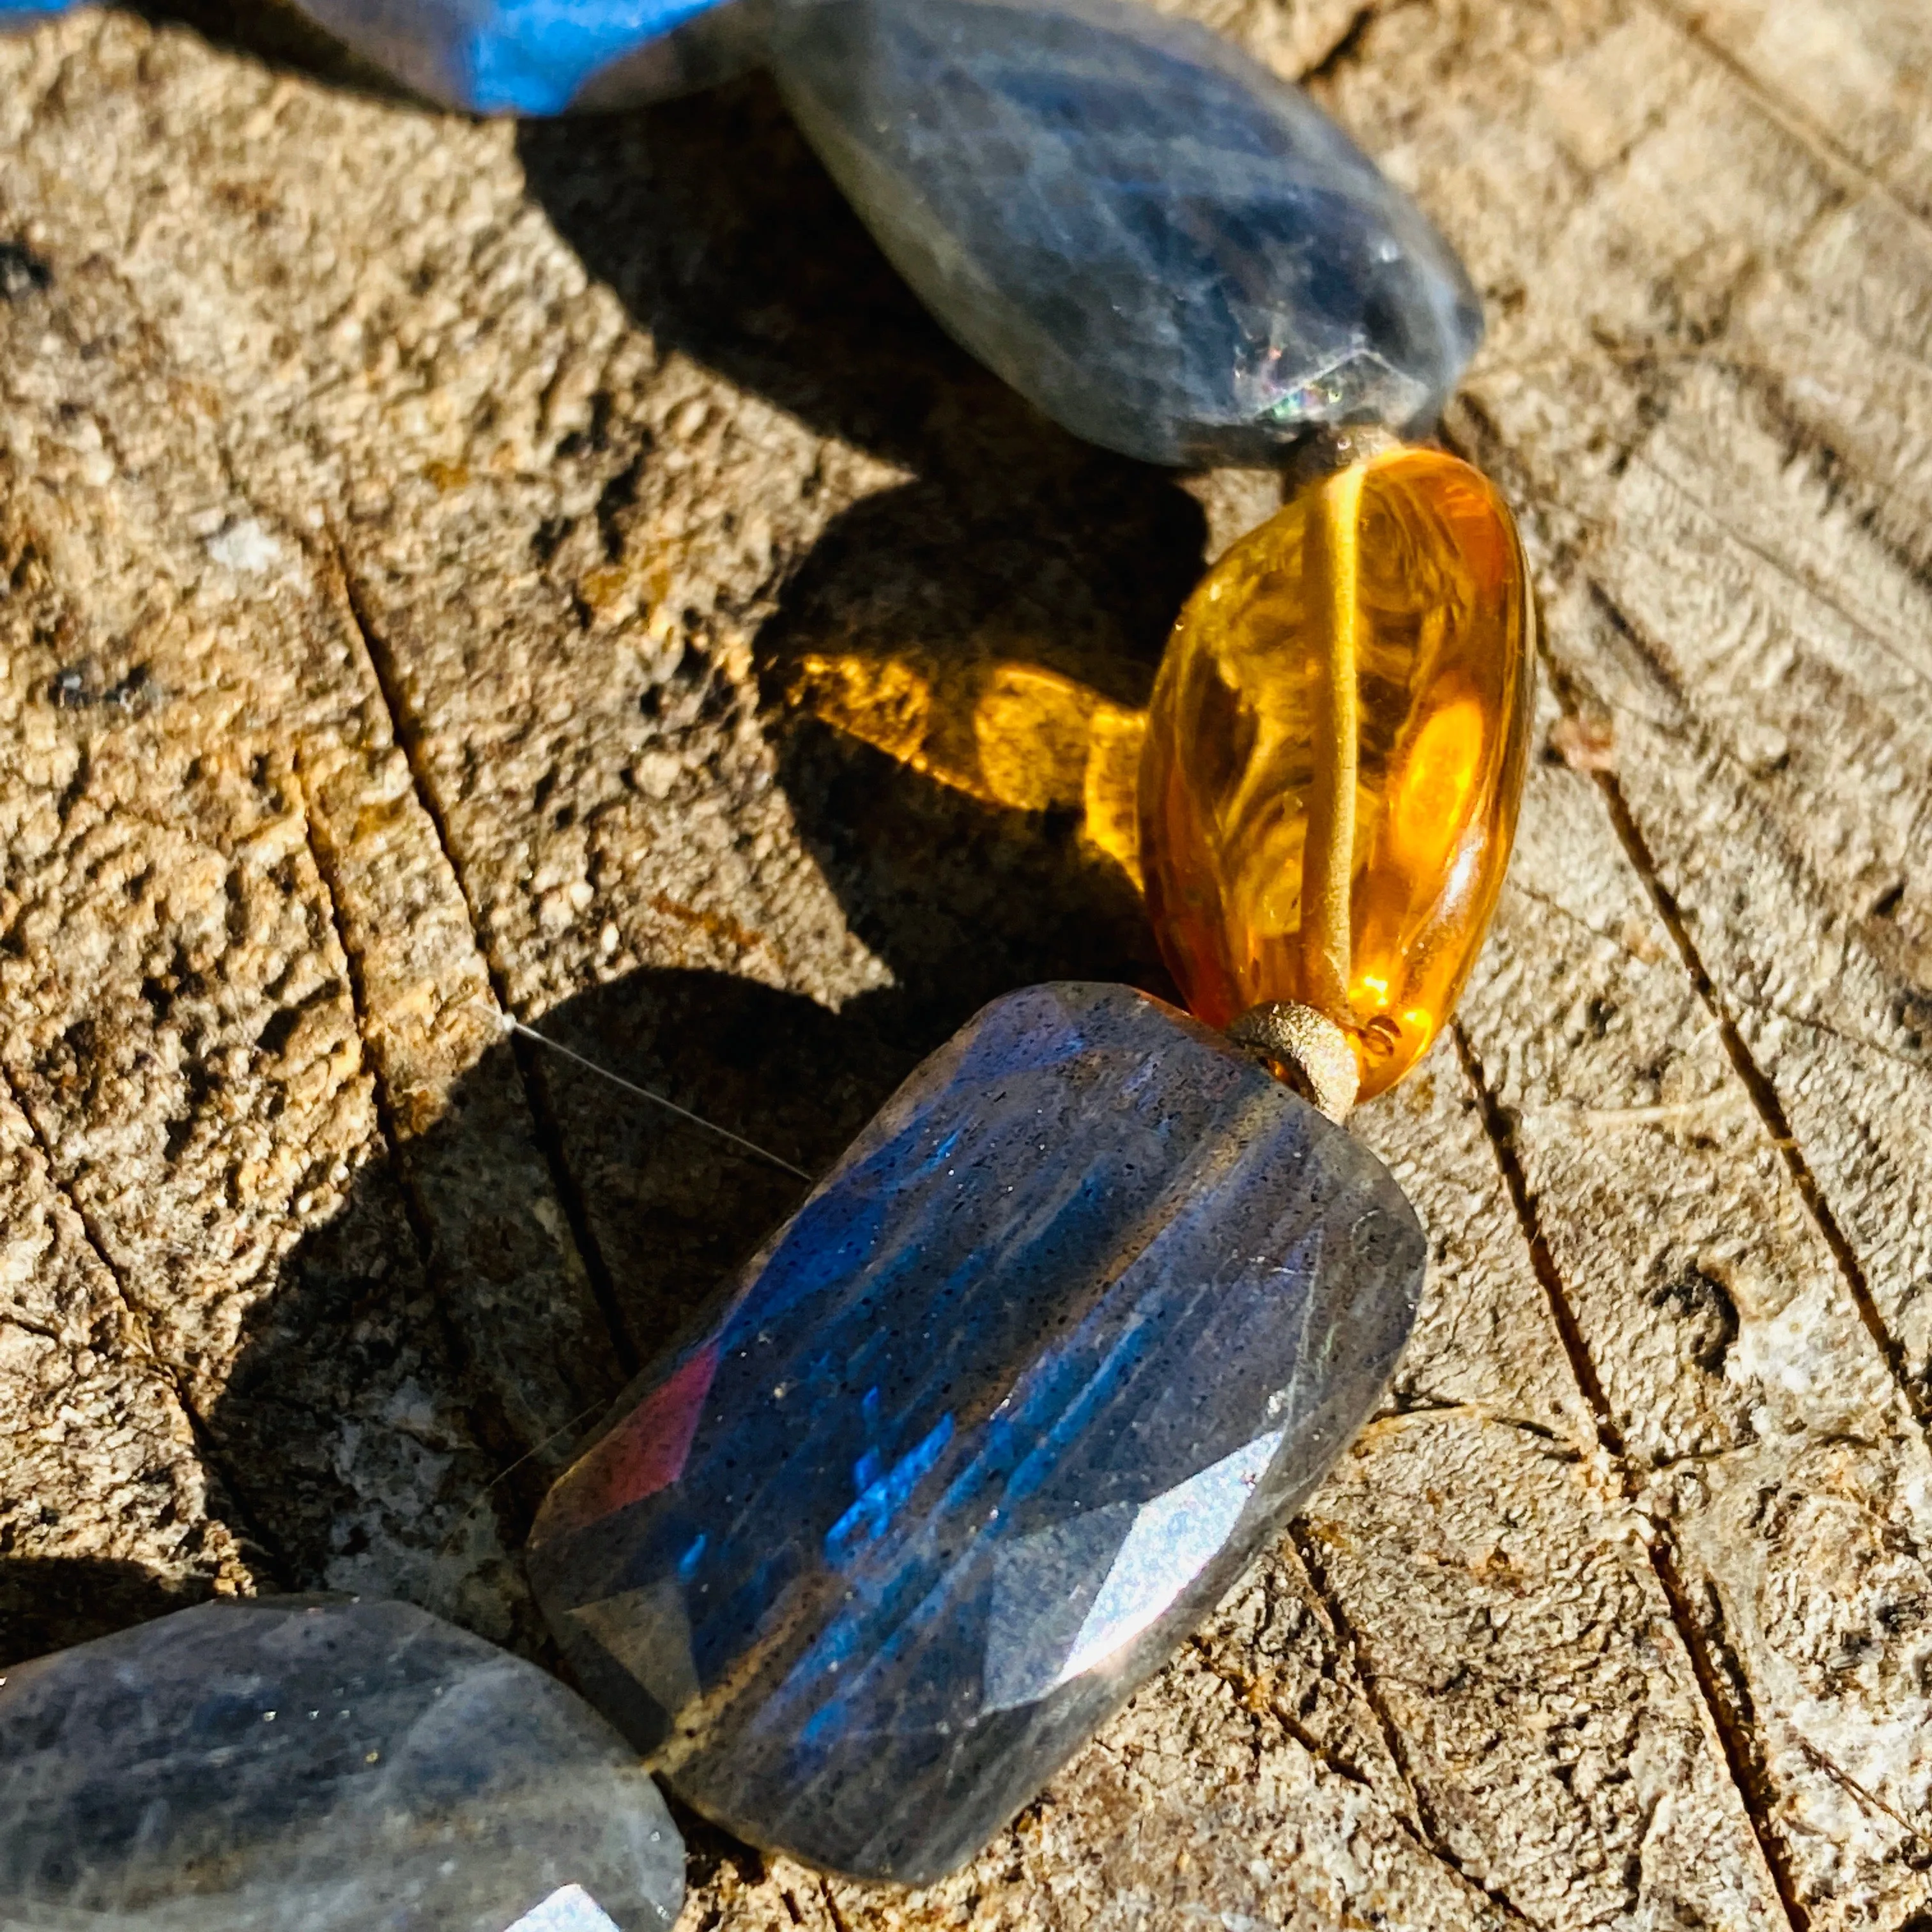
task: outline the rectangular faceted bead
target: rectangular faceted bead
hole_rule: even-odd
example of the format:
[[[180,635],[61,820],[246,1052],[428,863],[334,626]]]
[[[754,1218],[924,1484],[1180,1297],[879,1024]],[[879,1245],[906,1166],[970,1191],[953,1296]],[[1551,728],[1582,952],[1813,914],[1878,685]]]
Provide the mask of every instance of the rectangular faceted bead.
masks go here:
[[[752,1842],[856,1875],[922,1883],[968,1859],[1171,1652],[1318,1479],[1378,1399],[1411,1328],[1424,1271],[1424,1244],[1411,1208],[1373,1156],[1197,1022],[1128,988],[1062,984],[1029,988],[992,1005],[919,1069],[736,1281],[703,1332],[633,1385],[609,1427],[552,1492],[532,1540],[532,1576],[580,1679],[692,1804]]]

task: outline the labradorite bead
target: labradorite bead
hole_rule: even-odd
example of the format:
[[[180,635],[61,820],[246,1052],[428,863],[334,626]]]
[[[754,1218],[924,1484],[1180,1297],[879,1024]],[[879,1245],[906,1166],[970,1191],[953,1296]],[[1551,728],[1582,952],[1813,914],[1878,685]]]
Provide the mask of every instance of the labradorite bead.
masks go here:
[[[777,13],[772,70],[803,130],[892,260],[950,332],[1007,382],[1076,434],[1132,455],[1164,464],[1263,462],[1313,424],[1372,422],[1403,427],[1433,416],[1480,338],[1479,302],[1454,253],[1420,212],[1310,99],[1208,29],[1121,0],[793,0]]]
[[[416,1932],[491,1932],[524,1922],[557,1932],[670,1932],[683,1898],[683,1844],[660,1796],[620,1738],[573,1692],[535,1666],[402,1603],[287,1597],[211,1603],[11,1669],[0,1676],[0,1924],[11,1928],[111,1928],[117,1932],[356,1932],[405,1925]]]
[[[697,1337],[650,1370],[544,1506],[529,1558],[538,1596],[585,1690],[650,1751],[678,1793],[745,1838],[826,1868],[911,1883],[932,1880],[970,1858],[1152,1671],[1273,1537],[1373,1407],[1411,1328],[1424,1269],[1423,1238],[1401,1192],[1370,1153],[1192,1019],[1126,988],[1059,984],[1019,992],[992,1005],[915,1072],[738,1280]]]

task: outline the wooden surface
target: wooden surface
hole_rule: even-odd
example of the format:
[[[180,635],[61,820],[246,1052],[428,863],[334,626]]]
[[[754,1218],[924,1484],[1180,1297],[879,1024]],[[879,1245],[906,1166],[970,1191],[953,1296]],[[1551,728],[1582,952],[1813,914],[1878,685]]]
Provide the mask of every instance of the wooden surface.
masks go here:
[[[0,46],[0,1652],[20,1657],[219,1592],[307,1586],[403,1593],[542,1655],[513,1552],[574,1430],[792,1198],[792,1185],[500,1030],[506,1010],[813,1167],[832,1155],[912,1062],[986,996],[1049,974],[1158,978],[1127,874],[1075,784],[1030,796],[951,707],[1029,667],[1084,692],[1074,723],[1129,720],[1204,550],[1266,506],[1253,478],[1176,482],[1071,444],[954,352],[893,282],[758,83],[624,121],[560,128],[470,124],[361,90],[255,8],[245,28],[90,13]],[[1413,1193],[1434,1247],[1423,1327],[1392,1399],[1294,1530],[1177,1662],[968,1873],[921,1898],[826,1883],[694,1827],[687,1928],[1816,1928],[1924,1932],[1932,1920],[1932,16],[1920,0],[1229,0],[1202,10],[1320,94],[1444,223],[1486,292],[1492,332],[1448,426],[1520,506],[1548,621],[1538,754],[1512,885],[1454,1036],[1358,1125]],[[903,743],[827,724],[854,676],[905,693]]]

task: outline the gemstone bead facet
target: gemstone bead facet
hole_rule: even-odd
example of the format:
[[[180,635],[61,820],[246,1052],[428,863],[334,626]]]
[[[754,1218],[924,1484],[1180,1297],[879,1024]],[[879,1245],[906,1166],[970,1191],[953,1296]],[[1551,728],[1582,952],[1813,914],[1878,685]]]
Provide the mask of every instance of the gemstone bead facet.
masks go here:
[[[1449,1016],[1489,926],[1508,859],[1525,774],[1533,680],[1534,613],[1520,546],[1508,508],[1480,473],[1441,451],[1414,447],[1360,462],[1316,484],[1225,554],[1192,596],[1171,638],[1153,697],[1141,774],[1142,860],[1150,913],[1166,960],[1196,1015],[1220,1026],[1264,1000],[1312,1006],[1344,1029],[1357,1050],[1364,1099],[1390,1085],[1419,1059]]]
[[[411,1606],[396,1603],[286,1598],[212,1603],[8,1670],[0,1684],[0,1924],[34,1927],[112,1926],[118,1932],[346,1932],[405,1924],[416,1932],[497,1932],[516,1923],[580,1932],[669,1929],[682,1904],[683,1845],[658,1792],[625,1742],[574,1693],[534,1666]]]
[[[469,111],[543,116],[574,108],[607,109],[664,98],[710,84],[750,64],[762,41],[763,0],[296,0],[301,9],[356,52],[430,100]]]
[[[923,1883],[970,1858],[1206,1612],[1320,1477],[1373,1406],[1412,1327],[1424,1252],[1412,1210],[1375,1157],[1196,1022],[1126,988],[1058,984],[999,1000],[914,1072],[794,1217],[743,1272],[706,1330],[640,1379],[604,1435],[552,1491],[533,1534],[529,1562],[538,1596],[586,1690],[646,1749],[682,1796],[750,1841],[857,1876]]]
[[[1312,424],[1373,422],[1403,426],[1432,417],[1481,336],[1480,305],[1455,254],[1421,213],[1307,97],[1203,27],[1119,0],[788,0],[775,16],[772,67],[800,125],[896,266],[962,345],[1076,436],[1160,464],[1263,462]]]

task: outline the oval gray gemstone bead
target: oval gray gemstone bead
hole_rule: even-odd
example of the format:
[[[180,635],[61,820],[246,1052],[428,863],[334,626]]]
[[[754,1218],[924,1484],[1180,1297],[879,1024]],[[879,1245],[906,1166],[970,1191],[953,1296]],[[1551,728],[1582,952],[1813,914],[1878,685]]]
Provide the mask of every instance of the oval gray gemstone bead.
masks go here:
[[[8,1670],[0,1684],[0,1924],[49,1932],[363,1932],[391,1925],[434,1932],[668,1932],[683,1900],[683,1845],[661,1796],[625,1742],[574,1693],[534,1666],[402,1603],[284,1598],[212,1603]]]
[[[1401,1191],[1370,1153],[1191,1018],[1125,987],[1057,984],[996,1001],[917,1070],[736,1282],[698,1336],[649,1370],[544,1505],[529,1556],[538,1598],[589,1694],[656,1759],[681,1796],[752,1842],[862,1877],[928,1882],[970,1858],[1209,1610],[1326,1470],[1378,1399],[1412,1328],[1424,1268],[1423,1236]]]
[[[896,267],[959,343],[1076,435],[1135,457],[1167,464],[1265,463],[1311,425],[1374,422],[1412,428],[1433,418],[1481,338],[1480,304],[1455,254],[1420,212],[1308,98],[1204,28],[1114,0],[787,0],[773,30],[772,70],[802,129]]]

